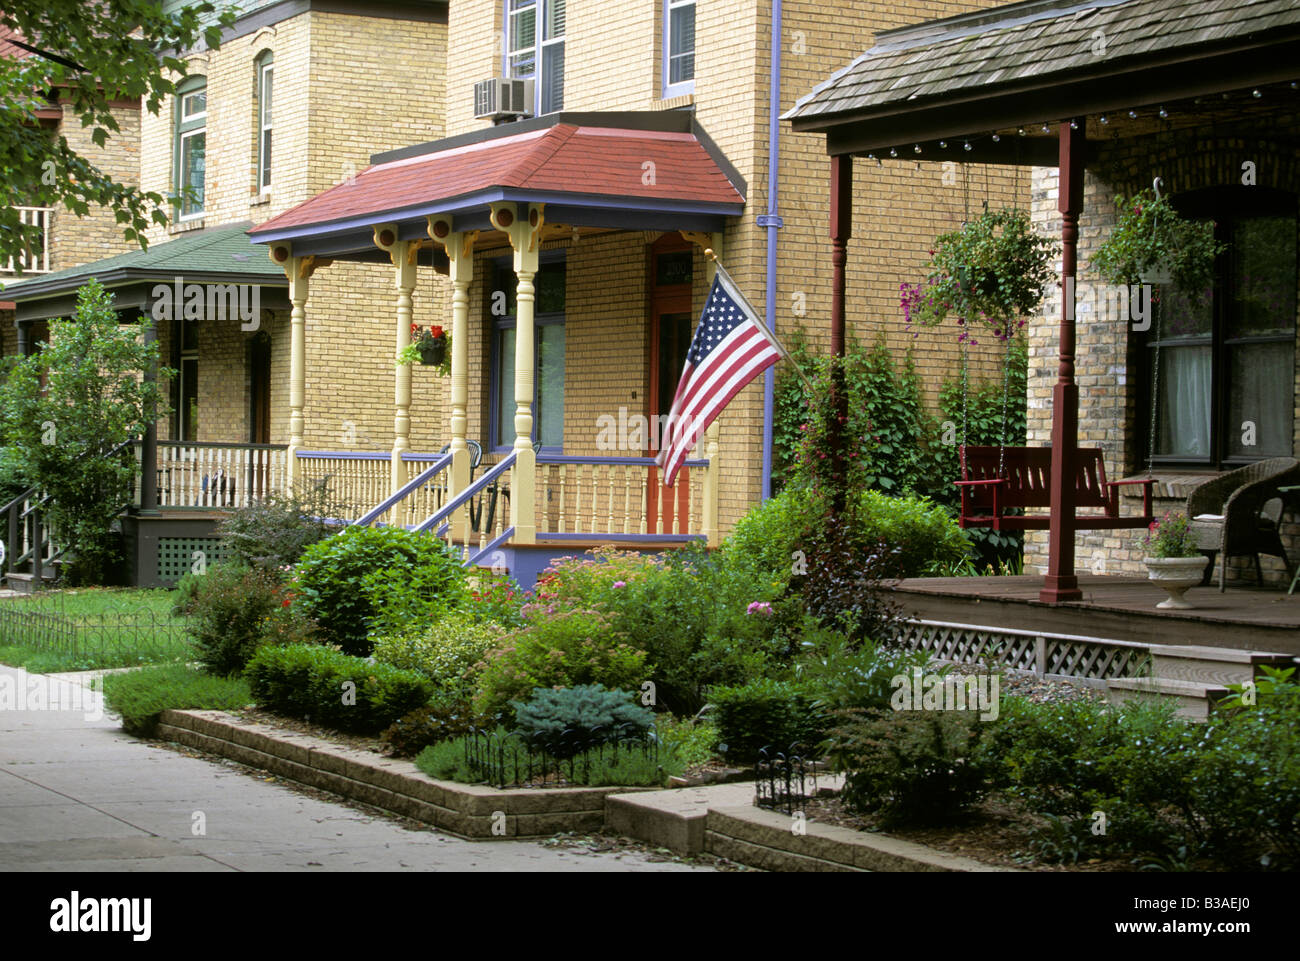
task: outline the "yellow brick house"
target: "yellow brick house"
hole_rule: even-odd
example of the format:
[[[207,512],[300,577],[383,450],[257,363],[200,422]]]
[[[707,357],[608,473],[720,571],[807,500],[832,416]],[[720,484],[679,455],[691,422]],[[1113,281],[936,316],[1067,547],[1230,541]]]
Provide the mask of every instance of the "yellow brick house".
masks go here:
[[[759,379],[739,394],[702,441],[679,484],[664,489],[653,465],[656,419],[666,413],[712,270],[702,251],[710,247],[780,334],[802,324],[824,349],[830,302],[827,190],[818,139],[780,130],[779,113],[815,75],[847,62],[870,33],[921,16],[976,9],[978,4],[916,4],[914,11],[861,3],[814,4],[797,0],[727,3],[651,0],[614,5],[543,0],[456,0],[448,10],[444,135],[371,154],[370,164],[304,203],[261,222],[249,233],[285,271],[292,303],[288,421],[289,469],[297,480],[330,478],[373,508],[361,518],[425,527],[464,543],[479,563],[503,563],[527,583],[550,557],[602,542],[654,549],[693,538],[715,543],[765,492],[771,453],[771,386]],[[913,346],[931,395],[959,359],[956,343],[904,334],[896,301],[899,270],[919,270],[932,237],[959,224],[973,201],[939,170],[892,170],[856,202],[872,225],[853,241],[852,282],[864,292],[850,320],[853,337],[868,338],[883,330],[895,348]],[[364,395],[323,361],[333,346],[315,326],[337,310],[332,277],[383,257],[387,296],[366,305],[368,318],[387,318],[387,336],[352,345],[359,360],[391,364],[415,326],[440,325],[452,334],[450,380],[420,366],[396,368],[391,449],[380,454],[338,448],[338,420],[379,399],[380,379]],[[998,169],[984,179],[979,198],[1006,205],[1029,194],[1028,175]],[[996,351],[974,358],[985,372],[997,369]]]

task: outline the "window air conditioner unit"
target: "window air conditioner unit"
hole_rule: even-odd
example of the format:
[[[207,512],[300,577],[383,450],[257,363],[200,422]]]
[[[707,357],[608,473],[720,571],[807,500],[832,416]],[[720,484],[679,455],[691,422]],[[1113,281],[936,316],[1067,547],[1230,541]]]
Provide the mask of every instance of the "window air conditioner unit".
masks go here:
[[[492,119],[526,117],[531,116],[534,100],[534,79],[516,80],[497,77],[477,82],[474,86],[474,114],[476,118],[488,118]]]

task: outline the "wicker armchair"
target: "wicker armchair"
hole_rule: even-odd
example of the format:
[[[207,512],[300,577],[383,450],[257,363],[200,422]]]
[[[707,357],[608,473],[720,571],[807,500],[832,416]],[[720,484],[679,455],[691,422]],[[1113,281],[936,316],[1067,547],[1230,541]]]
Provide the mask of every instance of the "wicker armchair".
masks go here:
[[[1211,559],[1206,571],[1207,582],[1217,554],[1224,555],[1219,575],[1219,591],[1225,591],[1227,561],[1230,556],[1254,555],[1257,577],[1262,585],[1259,554],[1281,557],[1290,577],[1293,568],[1280,539],[1279,528],[1281,515],[1278,487],[1300,484],[1300,460],[1293,458],[1272,458],[1226,473],[1197,487],[1188,497],[1186,511],[1198,548]]]

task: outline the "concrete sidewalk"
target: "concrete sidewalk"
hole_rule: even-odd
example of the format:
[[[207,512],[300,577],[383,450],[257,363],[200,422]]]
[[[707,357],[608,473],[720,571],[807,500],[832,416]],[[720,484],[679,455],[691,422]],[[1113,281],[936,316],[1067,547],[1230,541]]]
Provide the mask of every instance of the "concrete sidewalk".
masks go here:
[[[339,803],[314,798],[220,762],[186,755],[125,735],[114,718],[103,716],[100,698],[65,676],[30,675],[18,668],[0,665],[0,871],[399,871],[474,870],[489,871],[684,871],[712,869],[669,862],[654,862],[637,853],[594,853],[556,849],[531,841],[468,842],[429,830],[410,830],[394,819],[367,815]],[[44,704],[30,700],[29,679],[41,693]],[[77,710],[52,710],[56,700]]]

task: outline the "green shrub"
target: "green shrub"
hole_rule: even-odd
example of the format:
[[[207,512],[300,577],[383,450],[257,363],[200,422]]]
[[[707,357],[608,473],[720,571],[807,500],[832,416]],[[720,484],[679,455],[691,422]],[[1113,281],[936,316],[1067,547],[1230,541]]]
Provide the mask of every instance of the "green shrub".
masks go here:
[[[984,797],[991,785],[992,763],[980,745],[989,728],[972,713],[949,711],[905,711],[864,715],[847,721],[831,732],[829,756],[834,770],[846,776],[841,798],[849,810],[879,814],[885,826],[907,823],[926,824],[950,822]]]
[[[548,616],[558,611],[595,608],[607,613],[612,629],[634,639],[647,654],[647,678],[655,684],[655,706],[681,713],[694,713],[704,704],[704,689],[714,683],[739,683],[764,673],[772,662],[787,657],[794,643],[787,635],[793,606],[777,603],[783,585],[774,578],[760,581],[744,570],[728,566],[718,553],[696,546],[645,557],[614,551],[594,551],[587,557],[560,559],[539,579],[536,602],[525,609],[530,616]]]
[[[713,725],[695,718],[675,718],[667,714],[660,714],[657,720],[657,732],[664,750],[678,759],[684,768],[690,768],[707,763],[717,756],[718,732]]]
[[[335,502],[326,485],[319,484],[294,493],[275,493],[254,501],[230,514],[218,528],[218,532],[232,551],[235,559],[244,565],[276,571],[295,564],[308,547],[331,536],[339,529],[329,519],[351,516],[344,507]]]
[[[381,739],[390,749],[393,755],[401,757],[413,757],[429,746],[464,735],[472,728],[481,726],[481,720],[473,714],[468,704],[454,701],[446,701],[428,705],[413,710],[396,721],[382,733]]]
[[[469,579],[469,600],[468,607],[478,619],[493,622],[511,629],[522,626],[524,622],[522,607],[530,597],[529,593],[522,590],[514,579],[504,574],[499,575],[480,569]]]
[[[318,622],[327,641],[340,645],[347,654],[368,655],[372,644],[367,635],[373,624],[380,633],[395,633],[418,621],[432,620],[464,601],[466,576],[456,552],[434,536],[392,528],[365,528],[353,526],[330,538],[306,547],[295,570],[294,586],[304,611]]]
[[[903,577],[926,576],[965,561],[971,554],[971,545],[964,532],[944,507],[922,496],[889,494],[866,489],[854,496],[849,513],[851,541],[861,551],[882,542],[891,552],[892,575]],[[721,552],[730,565],[758,576],[789,581],[801,554],[806,557],[809,546],[822,526],[828,509],[824,497],[804,488],[791,488],[746,512],[725,541]]]
[[[254,653],[265,644],[305,643],[313,640],[314,625],[290,607],[290,598],[271,571],[219,563],[196,580],[189,625],[195,659],[210,673],[220,675],[240,674]]]
[[[814,708],[812,695],[806,687],[796,682],[761,678],[736,686],[715,686],[709,691],[710,720],[718,732],[718,748],[730,763],[749,764],[758,759],[760,750],[766,748],[769,755],[776,753],[796,753],[810,757],[819,754],[817,747],[824,738],[827,718]]]
[[[408,629],[399,635],[378,637],[375,641],[373,655],[377,661],[404,669],[417,671],[433,681],[441,696],[467,701],[473,696],[475,668],[488,652],[501,644],[505,633],[499,624],[477,620],[469,611],[454,611],[429,624]]]
[[[891,680],[900,675],[909,675],[913,667],[926,667],[927,659],[925,654],[894,648],[883,648],[867,640],[856,644],[838,631],[810,630],[805,633],[804,649],[791,666],[793,674],[812,697],[815,707],[824,713],[848,710],[883,710],[889,707],[895,687]]]
[[[568,758],[583,750],[605,743],[629,739],[643,739],[654,723],[653,712],[635,703],[635,695],[626,691],[611,691],[598,684],[556,689],[537,688],[526,701],[513,702],[517,732],[526,745],[557,758]]]
[[[253,701],[248,683],[242,679],[209,676],[186,665],[173,664],[149,667],[104,676],[104,699],[109,710],[121,716],[123,729],[139,736],[152,736],[160,713],[165,710],[205,709],[210,710],[234,710],[248,705]]]
[[[479,713],[492,716],[505,712],[510,702],[524,698],[538,687],[569,687],[585,684],[601,684],[612,689],[638,689],[646,676],[646,653],[627,644],[623,634],[612,629],[608,617],[599,611],[575,610],[532,619],[527,626],[504,638],[500,648],[487,654],[473,705]]]
[[[271,711],[307,719],[339,730],[360,733],[378,733],[412,711],[428,703],[434,692],[432,683],[421,675],[345,654],[325,646],[292,645],[261,648],[248,664],[246,674],[257,703]]]

